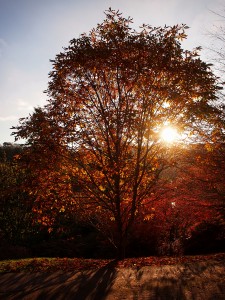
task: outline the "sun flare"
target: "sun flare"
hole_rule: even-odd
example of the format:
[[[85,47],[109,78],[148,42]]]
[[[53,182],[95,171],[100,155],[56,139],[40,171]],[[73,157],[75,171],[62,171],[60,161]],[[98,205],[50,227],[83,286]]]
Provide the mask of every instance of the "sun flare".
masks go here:
[[[165,127],[161,132],[161,134],[160,135],[163,141],[168,143],[172,143],[176,141],[178,139],[179,135],[176,129],[172,127]]]

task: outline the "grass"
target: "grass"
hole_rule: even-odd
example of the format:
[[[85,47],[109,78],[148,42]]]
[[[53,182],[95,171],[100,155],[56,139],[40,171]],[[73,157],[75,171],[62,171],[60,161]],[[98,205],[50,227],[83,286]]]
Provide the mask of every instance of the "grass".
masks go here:
[[[50,272],[61,271],[68,272],[90,270],[96,270],[100,268],[104,267],[108,264],[114,260],[94,259],[72,258],[27,258],[29,259],[10,260],[6,260],[0,261],[0,273],[11,272]],[[221,254],[207,255],[188,256],[176,257],[153,257],[133,258],[129,258],[119,261],[115,261],[114,267],[118,268],[140,268],[144,266],[159,265],[173,265],[187,263],[192,263],[202,261],[210,260],[221,261],[225,261],[225,253],[219,253]]]

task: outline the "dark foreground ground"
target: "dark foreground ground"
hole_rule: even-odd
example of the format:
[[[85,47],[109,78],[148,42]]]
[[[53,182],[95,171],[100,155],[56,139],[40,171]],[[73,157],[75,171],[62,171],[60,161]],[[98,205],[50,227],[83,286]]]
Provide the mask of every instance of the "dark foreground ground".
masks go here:
[[[32,299],[45,300],[50,299],[58,300],[62,299],[89,300],[101,300],[105,299],[112,300],[118,299],[119,300],[127,299],[138,300],[146,299],[169,300],[173,299],[180,300],[184,299],[197,300],[225,300],[225,260],[215,260],[211,259],[206,261],[188,262],[181,263],[174,265],[156,265],[144,266],[120,267],[112,261],[108,264],[96,270],[83,270],[70,272],[66,271],[45,272],[25,272],[13,273],[9,272],[0,274],[0,299]]]

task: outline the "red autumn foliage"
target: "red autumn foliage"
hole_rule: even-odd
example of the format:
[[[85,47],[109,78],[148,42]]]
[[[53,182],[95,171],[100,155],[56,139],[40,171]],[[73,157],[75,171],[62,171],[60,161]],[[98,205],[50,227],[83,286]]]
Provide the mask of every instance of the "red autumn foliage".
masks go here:
[[[132,19],[123,17],[120,13],[110,9],[106,14],[106,19],[88,34],[71,41],[69,46],[52,61],[53,67],[47,92],[49,97],[47,105],[42,109],[36,109],[33,115],[20,120],[20,125],[15,128],[17,138],[27,138],[29,147],[26,153],[33,180],[30,186],[31,193],[35,200],[40,222],[49,225],[54,221],[54,213],[60,213],[67,209],[76,211],[101,230],[108,232],[108,236],[117,248],[119,258],[124,256],[128,237],[142,207],[144,208],[162,179],[161,173],[176,162],[176,154],[161,142],[159,132],[163,125],[172,123],[175,127],[194,136],[196,142],[204,142],[211,137],[210,133],[216,132],[222,134],[222,112],[220,107],[216,107],[218,83],[209,66],[199,58],[197,49],[190,51],[183,50],[181,46],[182,39],[186,38],[185,25],[157,28],[145,24],[138,32],[131,29]],[[74,182],[79,189],[74,189]]]

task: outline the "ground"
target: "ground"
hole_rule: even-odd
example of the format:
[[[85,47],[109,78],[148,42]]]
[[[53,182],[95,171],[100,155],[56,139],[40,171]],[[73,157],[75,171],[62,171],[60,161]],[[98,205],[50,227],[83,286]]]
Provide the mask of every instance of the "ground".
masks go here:
[[[96,266],[92,268],[86,264],[85,268],[80,267],[80,270],[71,270],[68,265],[67,270],[47,269],[44,271],[37,271],[38,268],[33,271],[7,272],[0,273],[0,299],[8,300],[33,299],[31,300],[49,299],[101,300],[105,299],[110,300],[121,300],[125,299],[140,300],[150,299],[165,300],[187,300],[220,300],[225,299],[225,255],[219,255],[215,256],[210,256],[178,259],[174,258],[156,259],[157,258],[130,259],[118,262],[114,260],[99,262],[99,267]]]

